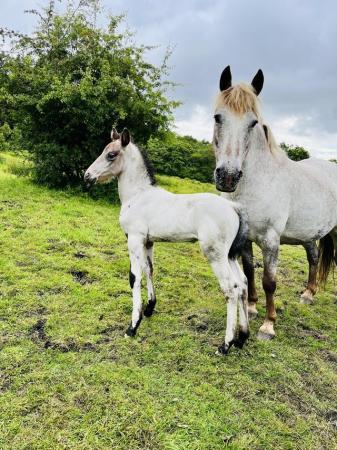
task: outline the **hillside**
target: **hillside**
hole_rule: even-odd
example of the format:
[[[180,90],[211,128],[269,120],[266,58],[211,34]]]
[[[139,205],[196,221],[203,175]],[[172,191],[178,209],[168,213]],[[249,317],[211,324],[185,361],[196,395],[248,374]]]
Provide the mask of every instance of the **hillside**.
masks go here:
[[[131,315],[131,296],[128,281],[129,262],[125,237],[118,225],[119,207],[102,200],[97,202],[84,195],[76,196],[70,191],[56,191],[34,185],[28,178],[13,174],[22,171],[20,159],[4,154],[0,166],[0,449],[104,449],[133,450],[140,449],[203,450],[228,448],[237,449],[335,449],[337,434],[337,361],[336,300],[331,279],[325,292],[318,292],[314,306],[299,305],[299,295],[306,277],[307,267],[304,250],[299,247],[282,247],[277,295],[278,317],[276,339],[270,342],[258,342],[255,337],[264,312],[264,299],[260,288],[259,319],[251,323],[252,336],[242,352],[234,348],[228,357],[216,357],[215,349],[224,336],[226,308],[215,278],[196,244],[156,244],[155,249],[155,282],[158,298],[157,311],[151,319],[143,321],[136,340],[126,340],[123,336]],[[160,184],[175,192],[214,191],[214,186],[175,178],[159,177]],[[256,251],[257,266],[262,257]]]

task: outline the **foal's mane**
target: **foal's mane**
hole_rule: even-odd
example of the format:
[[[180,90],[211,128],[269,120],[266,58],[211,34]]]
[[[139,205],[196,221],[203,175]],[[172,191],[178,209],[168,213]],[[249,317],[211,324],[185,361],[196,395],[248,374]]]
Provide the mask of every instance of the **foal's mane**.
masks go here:
[[[138,144],[134,144],[137,148],[143,160],[144,166],[146,170],[148,176],[150,180],[151,185],[156,185],[157,183],[155,175],[155,171],[153,165],[148,156],[147,151],[141,148],[140,148]]]

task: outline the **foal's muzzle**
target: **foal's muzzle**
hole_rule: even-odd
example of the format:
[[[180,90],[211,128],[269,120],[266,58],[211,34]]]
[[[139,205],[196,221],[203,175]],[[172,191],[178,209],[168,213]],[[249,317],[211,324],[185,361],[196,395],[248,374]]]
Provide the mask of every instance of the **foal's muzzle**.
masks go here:
[[[223,167],[219,167],[215,169],[214,177],[215,175],[215,182],[217,190],[224,192],[234,192],[240,179],[242,176],[242,170],[230,171]]]
[[[92,177],[89,173],[85,173],[84,178],[85,185],[89,188],[90,187],[96,183],[97,179],[96,177]]]

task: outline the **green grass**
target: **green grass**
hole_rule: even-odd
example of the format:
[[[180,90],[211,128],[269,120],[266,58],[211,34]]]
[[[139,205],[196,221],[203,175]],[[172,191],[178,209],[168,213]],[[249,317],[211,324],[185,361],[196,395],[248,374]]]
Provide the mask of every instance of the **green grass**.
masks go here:
[[[276,328],[277,338],[270,342],[258,342],[255,337],[264,313],[264,299],[260,288],[259,319],[251,323],[252,336],[243,351],[235,349],[226,357],[215,357],[215,349],[224,337],[226,308],[215,278],[196,244],[156,244],[155,249],[155,282],[158,298],[157,311],[152,318],[143,321],[136,340],[125,340],[124,333],[130,319],[132,305],[128,279],[129,262],[125,237],[118,225],[119,206],[66,192],[49,190],[32,184],[28,178],[20,176],[20,161],[10,155],[2,155],[0,169],[0,449],[154,449],[180,450],[219,449],[336,449],[337,404],[336,301],[331,279],[325,292],[318,292],[314,306],[299,305],[299,294],[306,278],[307,266],[304,251],[299,247],[282,247],[277,298],[279,315]],[[211,185],[160,176],[160,184],[175,192],[215,191]],[[256,252],[256,261],[261,263],[261,254]]]

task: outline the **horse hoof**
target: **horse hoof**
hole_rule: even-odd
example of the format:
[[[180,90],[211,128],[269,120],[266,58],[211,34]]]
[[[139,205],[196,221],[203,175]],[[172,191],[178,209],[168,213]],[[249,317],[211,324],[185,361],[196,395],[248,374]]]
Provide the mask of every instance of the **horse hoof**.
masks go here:
[[[272,340],[275,336],[275,334],[267,333],[268,332],[259,331],[257,335],[257,339],[260,340],[266,341],[268,340]]]
[[[311,305],[314,304],[314,300],[312,295],[313,294],[304,292],[301,296],[300,299],[300,303],[303,304]]]
[[[253,320],[257,318],[258,316],[258,312],[255,304],[250,304],[248,307],[248,314],[249,320]]]

